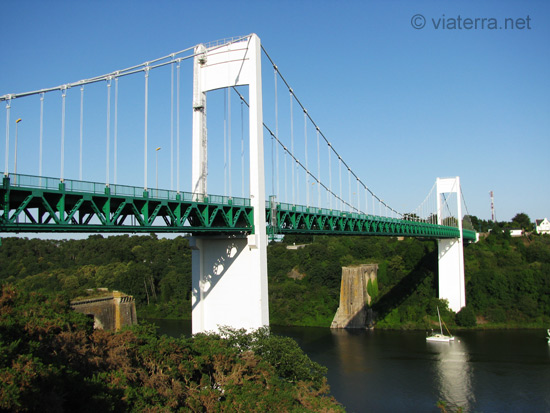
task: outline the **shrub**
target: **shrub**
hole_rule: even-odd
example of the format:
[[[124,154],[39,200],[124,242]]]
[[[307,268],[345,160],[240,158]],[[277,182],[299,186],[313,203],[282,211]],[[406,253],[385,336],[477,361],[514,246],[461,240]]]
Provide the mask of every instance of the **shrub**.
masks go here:
[[[463,327],[473,327],[477,325],[475,313],[471,307],[465,306],[456,314],[455,320],[457,325]]]

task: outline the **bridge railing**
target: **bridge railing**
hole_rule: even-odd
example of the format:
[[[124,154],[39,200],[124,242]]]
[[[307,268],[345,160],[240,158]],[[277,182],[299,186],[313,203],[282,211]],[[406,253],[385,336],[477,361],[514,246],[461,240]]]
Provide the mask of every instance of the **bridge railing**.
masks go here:
[[[133,197],[145,197],[178,201],[192,201],[198,199],[202,199],[206,203],[212,203],[239,206],[250,206],[250,200],[246,198],[233,197],[213,195],[202,196],[189,192],[150,188],[146,191],[143,187],[139,187],[115,184],[108,185],[96,182],[65,179],[62,181],[58,178],[36,176],[32,175],[16,174],[10,173],[8,175],[10,179],[10,186],[18,187],[42,189],[47,190],[58,190],[63,189],[68,192],[88,193],[102,195],[108,194],[116,196]]]

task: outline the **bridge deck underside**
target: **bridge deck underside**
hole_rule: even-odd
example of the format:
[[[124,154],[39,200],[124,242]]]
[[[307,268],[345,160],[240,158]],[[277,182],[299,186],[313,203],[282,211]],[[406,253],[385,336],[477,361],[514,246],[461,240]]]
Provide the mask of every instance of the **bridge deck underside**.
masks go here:
[[[10,178],[4,178],[0,194],[0,232],[118,232],[139,233],[162,232],[204,234],[249,234],[254,232],[253,211],[248,200],[212,196],[203,198],[201,202],[193,201],[196,197],[191,194],[184,193],[165,198],[154,197],[161,191],[132,188],[131,195],[113,194],[118,188],[101,186],[101,191],[85,192],[67,189],[68,184],[62,183],[55,188],[49,187],[44,188],[10,184]],[[269,233],[283,234],[358,235],[419,237],[432,238],[459,238],[458,228],[413,221],[362,214],[284,204],[277,204],[271,207],[266,205],[266,219]],[[464,239],[475,240],[475,231],[463,230]],[[276,225],[271,225],[273,216],[276,220]]]

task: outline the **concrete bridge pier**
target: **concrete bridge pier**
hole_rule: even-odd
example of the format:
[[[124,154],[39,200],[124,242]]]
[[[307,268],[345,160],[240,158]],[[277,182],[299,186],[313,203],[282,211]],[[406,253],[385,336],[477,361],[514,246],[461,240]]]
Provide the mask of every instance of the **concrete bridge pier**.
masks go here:
[[[228,326],[250,330],[269,324],[267,269],[266,249],[259,248],[255,241],[255,235],[247,237],[226,237],[222,236],[206,237],[192,237],[190,241],[192,252],[192,334],[208,331],[218,331],[220,326]]]

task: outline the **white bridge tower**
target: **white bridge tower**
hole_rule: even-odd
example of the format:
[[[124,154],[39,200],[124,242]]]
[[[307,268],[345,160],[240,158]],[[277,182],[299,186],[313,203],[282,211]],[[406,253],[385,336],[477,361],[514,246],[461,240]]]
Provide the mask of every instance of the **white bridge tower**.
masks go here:
[[[207,48],[202,44],[195,48],[194,68],[192,168],[192,188],[199,198],[207,195],[207,139],[206,116],[206,92],[222,88],[245,85],[249,85],[249,120],[250,198],[254,213],[254,234],[247,236],[193,236],[191,240],[192,256],[192,332],[219,331],[219,326],[230,326],[236,328],[255,329],[269,324],[267,266],[267,244],[265,210],[265,196],[261,64],[261,44],[257,35],[253,34],[241,40],[224,45]]]
[[[441,198],[443,194],[452,193],[456,193],[457,205],[457,215],[458,227],[460,234],[459,238],[451,239],[440,239],[438,240],[439,298],[448,300],[450,309],[457,312],[466,305],[465,294],[465,276],[464,269],[463,236],[460,182],[459,177],[452,178],[437,178],[437,208],[438,224],[443,225],[443,203]]]

